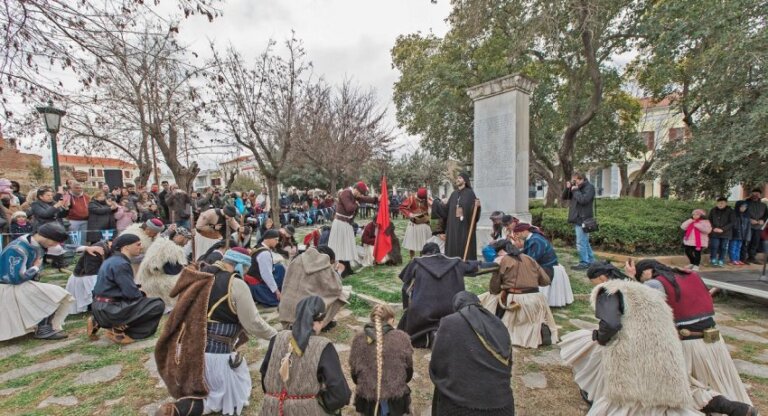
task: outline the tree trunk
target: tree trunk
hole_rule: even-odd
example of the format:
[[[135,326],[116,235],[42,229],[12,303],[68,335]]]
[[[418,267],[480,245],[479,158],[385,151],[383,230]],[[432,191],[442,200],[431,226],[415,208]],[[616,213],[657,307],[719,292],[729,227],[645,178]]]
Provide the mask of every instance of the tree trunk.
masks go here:
[[[547,192],[545,198],[545,207],[551,207],[557,205],[563,206],[564,204],[561,197],[562,195],[564,183],[561,181],[555,178],[547,180]]]
[[[335,196],[338,189],[337,188],[337,176],[336,176],[332,174],[329,178],[330,187],[329,191],[331,195]]]
[[[265,176],[267,183],[268,194],[270,202],[270,216],[272,219],[274,224],[278,227],[280,226],[280,200],[278,190],[278,181],[277,177],[271,175]]]
[[[632,195],[630,191],[630,185],[628,177],[628,167],[626,163],[622,163],[617,165],[619,169],[621,184],[621,188],[620,195],[621,197]]]

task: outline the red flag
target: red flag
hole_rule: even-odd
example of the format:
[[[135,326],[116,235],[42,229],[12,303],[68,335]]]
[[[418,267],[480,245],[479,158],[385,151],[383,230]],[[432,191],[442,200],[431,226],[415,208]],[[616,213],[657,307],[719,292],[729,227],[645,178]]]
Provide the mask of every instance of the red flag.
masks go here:
[[[389,228],[390,224],[388,193],[386,177],[382,177],[381,186],[381,193],[378,206],[378,211],[376,219],[377,231],[374,247],[374,258],[377,263],[381,262],[386,255],[391,251],[392,247],[391,237],[384,232]]]

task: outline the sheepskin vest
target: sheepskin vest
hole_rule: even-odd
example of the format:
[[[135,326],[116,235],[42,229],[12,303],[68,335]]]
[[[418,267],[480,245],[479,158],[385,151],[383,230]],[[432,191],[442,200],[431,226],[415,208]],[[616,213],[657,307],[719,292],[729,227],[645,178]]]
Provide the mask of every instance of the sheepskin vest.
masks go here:
[[[616,403],[636,403],[642,407],[665,406],[673,408],[684,408],[692,406],[692,397],[682,347],[672,320],[672,311],[658,291],[636,282],[617,280],[611,280],[598,286],[592,291],[591,302],[594,309],[597,296],[604,291],[610,294],[621,293],[623,301],[622,329],[605,348],[602,364],[605,381],[605,394],[607,399]]]
[[[282,358],[292,349],[290,344],[291,332],[286,330],[279,333],[274,343],[269,365],[264,382],[266,392],[260,415],[280,415],[323,416],[328,415],[319,404],[316,397],[321,388],[320,384],[317,379],[317,371],[319,362],[323,349],[331,342],[323,337],[312,336],[306,349],[301,357],[292,354],[288,381],[287,385],[283,383],[279,373]]]
[[[384,335],[381,394],[380,399],[385,400],[403,397],[410,392],[407,382],[407,370],[412,367],[412,356],[413,350],[411,346],[410,337],[404,331],[393,329]],[[372,401],[376,401],[377,371],[376,342],[368,343],[366,332],[360,332],[355,337],[352,344],[350,355],[350,364],[352,376],[356,381],[356,396]]]
[[[146,292],[148,296],[157,297],[161,297],[167,306],[174,306],[177,301],[169,296],[178,279],[179,275],[166,275],[163,268],[166,263],[173,263],[187,266],[187,258],[184,252],[184,248],[179,246],[174,242],[164,237],[158,237],[146,252],[145,256],[140,265],[135,279],[137,283],[142,285],[142,289]]]
[[[154,239],[148,236],[145,232],[143,228],[141,228],[142,223],[134,223],[124,230],[121,234],[131,234],[135,235],[139,237],[141,241],[141,245],[142,253],[147,253],[147,252],[153,243]]]

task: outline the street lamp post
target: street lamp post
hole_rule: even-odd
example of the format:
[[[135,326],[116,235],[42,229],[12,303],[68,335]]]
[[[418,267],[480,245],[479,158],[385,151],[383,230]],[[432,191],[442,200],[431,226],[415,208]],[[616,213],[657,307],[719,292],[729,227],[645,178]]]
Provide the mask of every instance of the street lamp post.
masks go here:
[[[50,135],[52,152],[52,159],[55,189],[57,189],[61,186],[61,182],[58,159],[57,144],[56,137],[60,129],[61,118],[66,114],[66,111],[54,107],[52,102],[50,99],[47,106],[36,107],[36,109],[43,117],[47,131]]]

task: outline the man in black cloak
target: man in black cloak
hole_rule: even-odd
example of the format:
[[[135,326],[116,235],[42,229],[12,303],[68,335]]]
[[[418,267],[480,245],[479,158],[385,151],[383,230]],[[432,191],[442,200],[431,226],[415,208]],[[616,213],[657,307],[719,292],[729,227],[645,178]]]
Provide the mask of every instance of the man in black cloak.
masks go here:
[[[514,416],[514,400],[511,386],[512,348],[509,333],[501,320],[481,306],[477,295],[464,291],[457,294],[452,299],[454,312],[441,320],[430,362],[430,377],[435,387],[432,405],[432,415],[449,416]]]
[[[454,312],[452,301],[455,294],[465,290],[464,276],[468,274],[477,272],[479,263],[475,261],[464,262],[457,258],[450,258],[440,253],[437,243],[426,243],[422,249],[421,256],[412,260],[401,272],[399,276],[403,282],[402,291],[403,306],[405,311],[397,327],[410,335],[412,346],[416,348],[431,348],[434,338],[434,334],[438,328],[440,319]]]
[[[463,172],[457,176],[455,184],[458,189],[453,192],[450,197],[447,204],[447,214],[444,218],[446,226],[446,236],[445,255],[449,257],[455,257],[464,258],[465,249],[467,252],[466,260],[475,260],[477,254],[475,226],[480,216],[480,203],[471,187],[468,174]],[[472,223],[473,211],[477,204],[477,211],[473,222]],[[470,239],[468,251],[466,247],[468,237]]]

